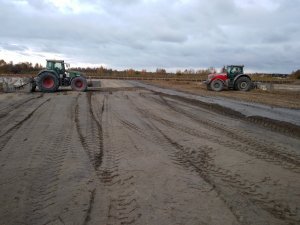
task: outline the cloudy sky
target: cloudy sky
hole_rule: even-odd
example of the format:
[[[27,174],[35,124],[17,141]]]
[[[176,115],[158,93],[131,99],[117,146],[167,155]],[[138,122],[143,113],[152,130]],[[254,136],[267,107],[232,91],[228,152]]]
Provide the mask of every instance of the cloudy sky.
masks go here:
[[[158,68],[164,68],[170,71],[187,68],[201,69],[213,66],[218,68],[228,64],[245,64],[248,71],[288,73],[300,68],[300,0],[0,0],[0,58],[16,63],[21,61],[38,62],[44,65],[46,58],[64,59],[74,66],[103,66],[116,69],[129,69],[127,68],[154,70]]]

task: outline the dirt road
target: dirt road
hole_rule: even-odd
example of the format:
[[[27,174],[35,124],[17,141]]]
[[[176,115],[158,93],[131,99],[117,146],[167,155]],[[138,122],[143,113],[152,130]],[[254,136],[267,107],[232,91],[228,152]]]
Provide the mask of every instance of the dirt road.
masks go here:
[[[281,125],[274,124],[267,120],[259,122],[240,117],[232,112],[202,104],[136,87],[128,81],[102,81],[102,90],[83,93],[66,91],[50,94],[4,94],[0,96],[0,225],[40,225],[44,224],[113,225],[139,224],[168,225],[254,224],[258,225],[277,224],[300,224],[300,139],[298,133],[291,133]]]

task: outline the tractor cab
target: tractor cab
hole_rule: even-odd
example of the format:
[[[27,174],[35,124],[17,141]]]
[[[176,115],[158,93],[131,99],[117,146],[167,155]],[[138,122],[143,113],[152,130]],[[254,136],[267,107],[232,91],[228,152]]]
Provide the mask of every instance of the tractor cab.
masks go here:
[[[233,81],[236,76],[244,73],[243,71],[244,65],[228,65],[226,69],[227,73],[227,76],[232,83]]]
[[[49,70],[53,70],[57,72],[57,74],[62,75],[60,74],[65,75],[66,70],[65,69],[65,64],[63,60],[47,60],[46,68]]]

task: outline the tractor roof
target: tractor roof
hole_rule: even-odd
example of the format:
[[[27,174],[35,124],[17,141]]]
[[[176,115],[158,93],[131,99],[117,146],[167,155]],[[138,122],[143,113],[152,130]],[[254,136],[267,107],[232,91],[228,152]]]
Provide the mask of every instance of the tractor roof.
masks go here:
[[[244,65],[227,65],[227,67],[244,67]]]
[[[47,61],[54,62],[60,62],[60,63],[65,61],[63,60],[56,60],[48,59],[45,61],[49,62]]]

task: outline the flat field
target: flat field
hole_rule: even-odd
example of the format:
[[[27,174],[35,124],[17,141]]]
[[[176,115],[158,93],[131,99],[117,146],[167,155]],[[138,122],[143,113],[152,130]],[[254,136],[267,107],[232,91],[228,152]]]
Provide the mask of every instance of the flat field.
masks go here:
[[[256,91],[245,93],[234,92],[234,102],[229,100],[230,90],[219,93],[208,93],[205,89],[193,92],[184,88],[181,89],[205,97],[205,102],[198,99],[193,99],[165,87],[158,90],[142,83],[131,81],[101,80],[101,87],[82,93],[63,90],[56,93],[14,93],[0,94],[0,224],[11,225],[21,224],[34,225],[48,224],[101,225],[149,224],[158,225],[193,225],[197,224],[218,225],[253,224],[258,225],[300,224],[300,106],[299,97],[292,97],[296,94],[267,94]],[[267,104],[247,104],[266,101],[272,101]],[[224,101],[224,105],[216,104],[219,100]],[[277,108],[273,106],[279,106],[288,108]],[[172,85],[172,89],[180,87]]]

